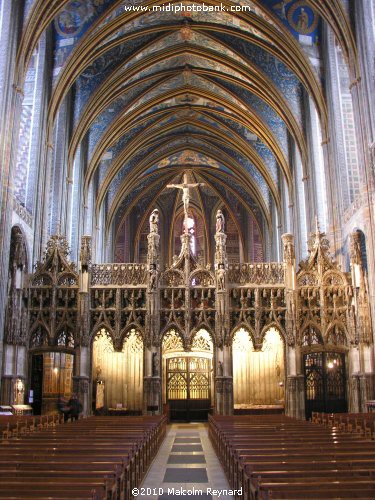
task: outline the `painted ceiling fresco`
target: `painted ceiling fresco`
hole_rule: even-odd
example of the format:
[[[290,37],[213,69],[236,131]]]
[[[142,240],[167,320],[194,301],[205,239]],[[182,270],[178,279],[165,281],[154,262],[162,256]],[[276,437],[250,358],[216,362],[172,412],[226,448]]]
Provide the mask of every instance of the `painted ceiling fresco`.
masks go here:
[[[140,203],[142,214],[148,214],[156,205],[173,208],[177,197],[166,193],[165,186],[172,178],[178,181],[185,169],[204,181],[207,187],[198,189],[204,212],[215,202],[230,206],[236,195],[244,208],[256,214],[264,229],[269,224],[271,211],[284,211],[285,193],[292,193],[294,172],[290,160],[296,149],[302,163],[308,161],[304,123],[304,98],[310,94],[320,116],[324,116],[324,102],[320,79],[309,59],[312,53],[319,58],[319,44],[322,20],[313,2],[298,0],[234,0],[230,5],[248,8],[240,12],[211,12],[141,11],[148,3],[141,0],[63,0],[52,21],[52,30],[55,43],[52,96],[49,114],[52,127],[59,115],[59,109],[70,89],[74,90],[72,104],[73,122],[68,159],[70,172],[77,168],[76,153],[86,151],[87,156],[82,176],[86,203],[88,193],[94,193],[93,213],[98,218],[104,207],[108,215],[106,231],[114,228],[114,234],[134,205]],[[27,13],[30,17],[41,0],[26,0]],[[180,5],[199,6],[199,2],[184,2]]]

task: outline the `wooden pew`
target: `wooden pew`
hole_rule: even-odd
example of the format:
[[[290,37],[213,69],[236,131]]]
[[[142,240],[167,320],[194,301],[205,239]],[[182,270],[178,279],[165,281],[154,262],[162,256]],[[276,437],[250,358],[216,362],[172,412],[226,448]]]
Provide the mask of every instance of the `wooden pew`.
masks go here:
[[[0,498],[7,498],[12,491],[12,498],[101,498],[109,500],[127,500],[131,498],[131,489],[139,485],[165,435],[166,427],[166,416],[154,417],[94,417],[57,426],[46,426],[42,430],[4,441],[0,447]]]
[[[285,416],[254,418],[241,419],[236,417],[209,416],[209,435],[213,445],[222,463],[231,487],[236,490],[243,488],[243,493],[239,498],[255,500],[272,498],[308,498],[349,498],[353,491],[360,491],[362,496],[355,495],[351,498],[375,498],[375,490],[373,477],[375,473],[375,444],[370,441],[365,441],[356,434],[342,434],[331,423],[332,419],[326,419],[324,426],[291,419]],[[314,414],[315,422],[319,419]]]

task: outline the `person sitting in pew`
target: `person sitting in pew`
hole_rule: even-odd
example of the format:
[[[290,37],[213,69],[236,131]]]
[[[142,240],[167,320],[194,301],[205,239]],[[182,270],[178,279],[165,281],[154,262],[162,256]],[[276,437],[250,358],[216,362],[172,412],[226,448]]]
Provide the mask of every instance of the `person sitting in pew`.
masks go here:
[[[79,416],[83,409],[82,405],[79,400],[77,394],[73,393],[67,404],[67,411],[64,411],[64,421],[67,422],[69,418],[70,418],[72,422],[74,420],[78,420]]]

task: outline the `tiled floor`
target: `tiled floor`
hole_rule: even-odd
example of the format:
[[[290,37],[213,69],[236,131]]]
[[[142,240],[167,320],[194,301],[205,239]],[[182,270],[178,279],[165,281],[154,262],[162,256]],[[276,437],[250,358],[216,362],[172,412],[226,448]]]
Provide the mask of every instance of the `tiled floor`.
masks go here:
[[[181,499],[221,500],[231,500],[235,497],[224,494],[223,490],[229,490],[230,488],[226,480],[224,472],[209,440],[207,424],[173,424],[169,426],[167,435],[139,490],[138,500],[168,500]],[[221,496],[211,495],[209,488],[222,491]]]

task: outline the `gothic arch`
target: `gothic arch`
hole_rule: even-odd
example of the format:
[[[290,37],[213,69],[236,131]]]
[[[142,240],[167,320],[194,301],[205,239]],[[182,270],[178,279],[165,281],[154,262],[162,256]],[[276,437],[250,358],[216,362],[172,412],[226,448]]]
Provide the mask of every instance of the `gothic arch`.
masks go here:
[[[126,341],[129,337],[133,331],[135,331],[142,341],[143,345],[145,340],[145,335],[144,330],[140,325],[134,322],[132,322],[123,329],[120,335],[118,345],[121,351]]]
[[[215,286],[215,278],[214,273],[206,269],[198,268],[191,273],[189,279],[190,283],[192,284],[193,279],[197,279],[200,281],[196,282],[195,282],[193,286],[199,286],[208,287]],[[206,280],[203,282],[202,284],[202,280]]]
[[[102,331],[103,330],[105,330],[108,335],[110,336],[112,343],[113,346],[115,346],[115,334],[112,328],[106,323],[102,321],[95,325],[95,326],[92,330],[91,336],[90,337],[90,341],[91,349],[92,351],[93,344],[96,338]]]
[[[300,333],[299,344],[303,347],[309,348],[312,346],[323,346],[324,342],[320,327],[313,321],[307,321],[303,326]]]
[[[289,340],[285,331],[281,326],[280,324],[274,321],[273,321],[262,328],[260,336],[260,343],[262,346],[265,337],[268,332],[273,329],[274,330],[278,333],[283,341],[285,347],[289,342],[290,344],[290,338]]]
[[[213,348],[215,347],[217,343],[216,340],[215,335],[210,326],[203,322],[198,326],[193,329],[190,334],[189,340],[189,344],[192,348],[193,347],[193,343],[195,338],[197,335],[201,330],[206,331],[209,335]]]
[[[74,349],[77,345],[77,338],[74,329],[67,324],[69,323],[64,323],[66,324],[61,325],[56,332],[55,341],[55,346],[62,348]]]
[[[348,284],[345,275],[341,271],[329,270],[323,275],[323,285],[330,286],[336,286],[340,287],[345,286]]]
[[[161,343],[163,354],[165,349],[164,344],[165,342],[170,340],[170,345],[167,346],[167,349],[172,352],[174,347],[174,342],[176,342],[176,346],[177,350],[184,351],[185,347],[184,337],[179,327],[172,323],[166,327],[165,331],[161,335]],[[175,335],[175,339],[172,339],[173,332]],[[182,343],[179,343],[179,339],[180,341]]]
[[[230,336],[231,344],[233,344],[233,340],[237,332],[242,329],[246,331],[248,334],[254,346],[255,344],[256,346],[256,334],[254,329],[248,324],[244,322],[242,322],[235,326],[235,328],[231,331]]]
[[[325,339],[325,345],[348,349],[350,342],[350,338],[347,329],[345,325],[339,321],[333,321],[327,328]]]
[[[50,344],[51,340],[49,332],[46,326],[39,322],[31,329],[28,340],[29,350],[37,350],[44,347],[52,347]]]

